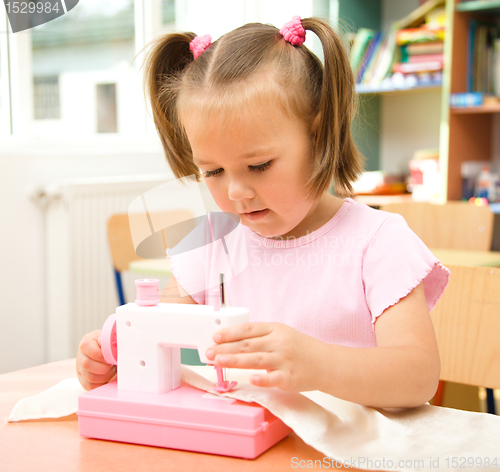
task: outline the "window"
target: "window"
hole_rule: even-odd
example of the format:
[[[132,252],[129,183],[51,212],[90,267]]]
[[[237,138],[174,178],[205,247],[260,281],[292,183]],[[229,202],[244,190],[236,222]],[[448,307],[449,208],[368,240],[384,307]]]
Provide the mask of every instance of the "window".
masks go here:
[[[7,35],[1,33],[0,42],[0,137],[9,135],[11,127],[10,124],[10,97],[9,92],[8,69],[6,47],[7,45],[5,40]]]
[[[162,20],[163,24],[174,23],[175,21],[175,0],[162,0]]]
[[[5,107],[4,103],[3,103],[5,99],[3,95],[4,89],[3,85],[2,87],[3,82],[2,78],[4,73],[3,69],[2,56],[2,52],[0,49],[0,135],[3,134],[4,129],[5,131],[6,124],[4,121],[4,113]]]
[[[210,34],[215,40],[222,34],[247,22],[261,22],[281,25],[295,14],[306,17],[312,14],[328,15],[329,0],[304,0],[293,2],[286,0],[248,0],[244,2],[224,0],[64,0],[68,9],[64,15],[25,31],[0,35],[0,137],[23,136],[38,138],[82,138],[86,141],[103,133],[117,134],[132,139],[158,139],[157,132],[145,102],[142,87],[143,72],[140,68],[143,55],[138,54],[151,39],[160,34],[173,31],[193,31],[199,34]],[[0,24],[9,32],[9,24],[5,8],[0,8]],[[313,35],[308,35],[309,46],[320,54],[321,50]]]
[[[34,116],[35,120],[54,119],[60,119],[59,92],[59,80],[58,76],[47,76],[45,77],[34,77]]]
[[[34,79],[34,120],[32,130],[35,136],[56,136],[63,133],[78,136],[94,135],[98,133],[131,133],[144,127],[137,122],[143,118],[144,101],[141,97],[137,81],[138,68],[135,59],[135,34],[134,0],[84,0],[63,16],[31,29],[32,63],[32,72]],[[117,90],[123,91],[120,96]]]
[[[96,88],[97,92],[97,133],[110,133],[117,132],[117,114],[116,91],[116,84],[112,83],[113,84],[97,84]]]

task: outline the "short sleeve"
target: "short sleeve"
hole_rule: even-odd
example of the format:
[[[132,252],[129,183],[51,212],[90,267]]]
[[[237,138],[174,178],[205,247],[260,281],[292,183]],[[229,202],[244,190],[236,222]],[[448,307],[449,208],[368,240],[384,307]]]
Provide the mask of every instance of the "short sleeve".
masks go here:
[[[363,260],[363,267],[362,271],[366,301],[372,317],[372,324],[388,308],[396,304],[422,282],[428,309],[432,310],[442,295],[449,281],[450,272],[431,252],[427,247],[409,227],[401,215],[389,214],[368,244]]]

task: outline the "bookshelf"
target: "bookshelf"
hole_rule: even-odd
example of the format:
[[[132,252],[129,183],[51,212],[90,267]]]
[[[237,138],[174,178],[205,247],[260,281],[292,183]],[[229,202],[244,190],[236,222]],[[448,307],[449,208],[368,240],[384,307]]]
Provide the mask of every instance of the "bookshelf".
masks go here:
[[[403,18],[396,22],[396,27],[399,29],[417,27],[420,25],[422,18],[424,18],[426,14],[438,7],[445,5],[446,0],[428,0],[419,7],[413,11]]]
[[[395,21],[394,27],[398,29],[402,29],[416,27],[425,15],[436,8],[444,5],[446,0],[428,0],[427,2],[419,7],[403,18],[396,22]],[[387,88],[361,86],[363,84],[358,84],[356,88],[357,92],[361,94],[370,93],[375,93],[410,92],[424,90],[433,90],[441,88],[443,82],[431,82],[427,84],[421,84],[413,86],[395,86]]]
[[[477,0],[475,1],[462,1],[456,5],[456,10],[459,12],[481,12],[484,14],[496,14],[500,13],[500,0],[488,1],[483,1]]]
[[[489,1],[481,0],[464,1],[458,0],[430,0],[397,22],[397,28],[405,28],[417,26],[427,11],[443,4],[446,8],[448,25],[444,45],[445,65],[441,90],[440,116],[436,126],[439,137],[441,179],[439,201],[460,200],[462,193],[461,163],[465,161],[491,161],[498,153],[500,159],[500,138],[494,138],[500,134],[500,104],[490,104],[479,107],[451,108],[449,102],[450,93],[462,93],[467,91],[467,70],[468,28],[470,19],[485,20],[500,19],[500,0]],[[359,97],[375,97],[379,100],[386,96],[398,94],[404,97],[411,93],[427,94],[439,89],[439,85],[429,84],[429,86],[403,89],[358,89]],[[381,115],[384,107],[375,102]],[[387,157],[382,157],[379,162],[387,162]],[[382,133],[380,127],[376,130],[379,134],[379,140]],[[387,0],[379,0],[381,5]],[[381,165],[378,169],[386,170]]]
[[[364,83],[357,85],[360,107],[359,117],[354,125],[356,143],[367,158],[366,171],[383,170],[391,174],[398,174],[409,171],[408,163],[416,150],[439,147],[439,134],[441,111],[441,98],[442,82],[436,80],[414,86],[400,85],[396,86],[385,81],[381,84]],[[430,0],[420,7],[417,0],[339,0],[341,25],[347,23],[347,30],[354,31],[363,28],[387,32],[396,24],[397,29],[405,29],[413,27],[421,21],[429,11],[445,4],[445,0]]]
[[[500,1],[484,1],[478,0],[472,1],[446,0],[446,5],[450,32],[448,42],[445,46],[445,52],[448,62],[451,66],[445,76],[441,139],[440,146],[442,163],[446,170],[443,176],[443,198],[450,200],[459,200],[461,196],[461,164],[465,161],[490,161],[493,157],[493,139],[497,122],[496,116],[500,111],[500,105],[485,105],[480,107],[450,108],[447,99],[451,93],[462,93],[467,91],[467,62],[468,40],[468,26],[471,19],[481,20],[486,19],[491,20],[493,14],[500,18]]]
[[[449,109],[451,114],[475,114],[496,113],[500,113],[500,105],[485,105],[483,106],[475,107],[453,108]]]

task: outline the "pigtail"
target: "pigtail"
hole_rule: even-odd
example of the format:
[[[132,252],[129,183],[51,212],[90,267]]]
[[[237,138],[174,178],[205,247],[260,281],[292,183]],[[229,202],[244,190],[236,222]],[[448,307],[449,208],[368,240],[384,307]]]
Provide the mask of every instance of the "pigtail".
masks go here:
[[[356,181],[363,170],[364,159],[354,143],[351,131],[351,125],[356,109],[356,100],[355,83],[348,56],[340,38],[328,24],[319,18],[307,18],[302,20],[303,29],[313,31],[321,41],[324,57],[323,75],[317,115],[313,128],[315,136],[315,153],[317,157],[316,165],[310,180],[316,182],[315,188],[328,189],[332,174],[336,193],[350,195],[354,194],[352,183]]]
[[[194,60],[193,54],[190,49],[189,44],[196,35],[189,32],[180,34],[171,34],[160,36],[148,44],[151,48],[144,62],[144,93],[149,95],[154,122],[163,146],[167,160],[174,174],[178,178],[195,174],[199,179],[199,171],[193,161],[190,146],[177,115],[177,100],[180,77],[185,68]]]

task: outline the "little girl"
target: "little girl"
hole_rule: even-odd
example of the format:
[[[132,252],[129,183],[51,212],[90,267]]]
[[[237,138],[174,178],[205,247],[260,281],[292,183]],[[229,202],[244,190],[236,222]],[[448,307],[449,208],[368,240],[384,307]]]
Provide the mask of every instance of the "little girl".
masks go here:
[[[239,215],[238,231],[248,250],[248,266],[225,284],[230,305],[250,308],[251,323],[219,330],[206,356],[219,366],[262,370],[249,378],[254,385],[297,391],[320,390],[340,398],[373,407],[414,407],[429,401],[436,391],[441,366],[430,313],[448,284],[449,273],[404,222],[401,216],[372,209],[349,198],[353,183],[362,171],[362,157],[352,141],[350,127],[355,107],[354,80],[342,42],[332,28],[321,19],[295,17],[280,30],[264,24],[248,24],[229,33],[212,43],[209,36],[197,37],[192,33],[164,35],[156,40],[146,62],[146,80],[154,118],[170,166],[176,177],[202,174],[216,203],[222,211]],[[97,330],[82,338],[77,357],[78,378],[87,390],[108,382],[115,374],[102,358]],[[199,260],[180,264],[171,254],[172,277],[164,293],[164,302],[207,304],[207,292],[190,290],[192,280],[204,270]],[[324,65],[303,45],[306,30],[315,33],[323,45]],[[327,192],[333,182],[336,195],[345,195],[344,200]]]

